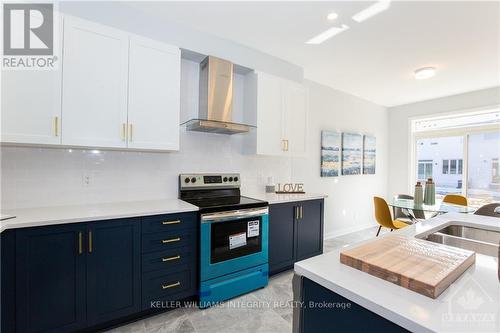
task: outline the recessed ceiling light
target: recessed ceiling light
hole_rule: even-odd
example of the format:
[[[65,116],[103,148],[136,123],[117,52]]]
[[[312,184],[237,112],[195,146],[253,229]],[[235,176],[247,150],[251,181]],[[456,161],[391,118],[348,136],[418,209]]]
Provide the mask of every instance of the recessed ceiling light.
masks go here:
[[[327,15],[327,19],[332,21],[336,19],[338,16],[338,14],[334,12],[332,12]]]
[[[414,75],[415,79],[419,80],[426,79],[433,77],[435,75],[436,69],[433,67],[425,67],[423,68],[422,68],[415,70]]]
[[[390,6],[391,1],[389,0],[381,0],[383,1],[379,1],[372,5],[364,9],[353,16],[352,17],[353,20],[359,23],[364,21],[369,18],[382,12],[388,9]]]
[[[307,41],[306,44],[320,44],[334,36],[350,28],[346,25],[344,24],[343,23],[341,27],[332,27]]]

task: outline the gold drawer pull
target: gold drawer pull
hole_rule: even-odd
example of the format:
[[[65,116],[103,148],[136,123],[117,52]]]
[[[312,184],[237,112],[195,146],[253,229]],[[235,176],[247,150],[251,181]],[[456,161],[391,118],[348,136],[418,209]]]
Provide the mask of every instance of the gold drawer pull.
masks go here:
[[[181,256],[179,255],[176,256],[164,258],[162,258],[162,262],[166,262],[174,260],[177,260],[181,258]]]
[[[178,224],[182,222],[179,220],[175,220],[173,221],[166,221],[162,222],[163,225],[167,225]]]
[[[179,237],[176,238],[163,240],[162,241],[163,245],[164,244],[168,243],[177,242],[181,240],[181,238]]]
[[[177,282],[172,284],[166,285],[162,285],[162,289],[167,289],[175,287],[180,286],[180,282],[179,281]]]

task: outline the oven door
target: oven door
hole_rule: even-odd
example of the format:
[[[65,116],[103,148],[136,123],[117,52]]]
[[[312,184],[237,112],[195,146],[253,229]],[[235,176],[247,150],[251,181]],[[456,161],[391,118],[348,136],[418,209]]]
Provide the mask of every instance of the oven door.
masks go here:
[[[263,264],[268,262],[268,207],[257,208],[211,213],[201,215],[201,223],[200,270],[201,280],[203,281]]]

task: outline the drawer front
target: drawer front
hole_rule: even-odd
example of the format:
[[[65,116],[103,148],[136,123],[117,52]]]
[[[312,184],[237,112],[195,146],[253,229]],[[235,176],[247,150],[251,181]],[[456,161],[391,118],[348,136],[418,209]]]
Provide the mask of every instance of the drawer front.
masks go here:
[[[187,246],[195,246],[197,239],[195,230],[179,230],[177,231],[172,231],[159,233],[149,234],[144,234],[142,237],[142,252],[145,253],[157,251],[162,251]]]
[[[195,228],[198,220],[197,213],[193,212],[194,213],[186,213],[163,215],[159,215],[143,217],[142,228],[142,233],[150,233],[171,231],[178,230],[186,229]]]
[[[148,303],[159,301],[173,301],[196,295],[196,269],[187,265],[180,268],[176,273],[167,274],[160,272],[153,272],[144,274],[142,283],[143,301],[144,307],[151,307]]]
[[[196,251],[196,246],[187,246],[185,247],[181,247],[170,249],[163,251],[158,251],[151,253],[143,254],[142,259],[142,272],[149,272],[159,270],[167,270],[178,266],[187,264],[194,263],[194,251]]]

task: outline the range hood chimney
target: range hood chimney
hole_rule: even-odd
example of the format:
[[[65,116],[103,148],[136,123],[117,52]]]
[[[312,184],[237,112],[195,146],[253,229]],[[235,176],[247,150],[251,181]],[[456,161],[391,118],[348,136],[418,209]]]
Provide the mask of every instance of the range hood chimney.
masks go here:
[[[211,56],[207,56],[200,64],[199,93],[199,118],[191,120],[185,123],[187,130],[225,134],[232,134],[249,132],[252,126],[232,122],[233,86],[233,65],[231,62]]]

